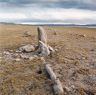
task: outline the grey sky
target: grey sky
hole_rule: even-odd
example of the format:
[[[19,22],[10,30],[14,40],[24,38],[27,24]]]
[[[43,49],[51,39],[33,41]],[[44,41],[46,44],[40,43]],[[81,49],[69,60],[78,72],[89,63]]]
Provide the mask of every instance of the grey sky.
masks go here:
[[[0,0],[0,21],[3,22],[8,22],[25,23],[43,23],[65,23],[82,24],[94,24],[96,21],[96,0]]]

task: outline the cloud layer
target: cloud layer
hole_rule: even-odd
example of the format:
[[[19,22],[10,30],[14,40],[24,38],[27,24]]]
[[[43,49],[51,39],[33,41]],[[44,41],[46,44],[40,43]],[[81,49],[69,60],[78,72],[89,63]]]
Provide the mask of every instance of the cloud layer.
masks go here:
[[[0,21],[3,22],[7,22],[24,23],[63,23],[80,24],[96,24],[96,0],[0,0]]]
[[[78,8],[83,9],[96,10],[96,0],[0,0],[1,6],[5,4],[5,5],[9,6],[7,5],[11,6],[9,5],[18,6],[26,6],[31,4],[31,6],[36,5],[40,6],[44,7],[42,6],[51,7],[56,7],[71,8]]]

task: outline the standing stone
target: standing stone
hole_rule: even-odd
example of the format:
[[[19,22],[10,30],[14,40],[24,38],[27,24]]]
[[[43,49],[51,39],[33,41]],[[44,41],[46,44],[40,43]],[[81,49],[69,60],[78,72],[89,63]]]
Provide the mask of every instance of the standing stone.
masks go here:
[[[38,45],[40,40],[41,41],[45,44],[47,45],[47,37],[46,33],[42,27],[38,27],[37,31],[38,29]]]

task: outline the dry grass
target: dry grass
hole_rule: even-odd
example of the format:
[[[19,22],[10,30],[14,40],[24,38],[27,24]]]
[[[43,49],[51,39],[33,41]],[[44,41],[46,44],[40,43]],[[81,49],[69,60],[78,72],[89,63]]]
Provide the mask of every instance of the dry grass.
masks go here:
[[[52,58],[49,57],[45,59],[51,64],[52,64],[55,72],[60,79],[63,85],[65,91],[64,95],[95,95],[96,93],[96,44],[96,29],[92,28],[79,28],[56,26],[51,27],[47,26],[43,26],[46,31],[48,35],[48,43],[54,48],[58,50],[53,56]],[[25,60],[18,62],[13,61],[5,62],[3,59],[0,63],[0,95],[53,95],[53,94],[50,81],[47,78],[44,69],[44,64],[42,64],[42,62],[40,58],[38,58],[31,61]],[[33,44],[37,44],[37,29],[36,31],[37,26],[31,26],[11,25],[0,25],[0,48],[1,52],[6,49],[8,50],[10,49],[14,50],[21,46],[23,44],[29,44],[27,43]],[[25,31],[29,31],[32,35],[31,37],[24,37],[24,33]],[[70,88],[71,92],[66,91],[65,86]],[[38,74],[38,70],[42,70],[42,74]]]

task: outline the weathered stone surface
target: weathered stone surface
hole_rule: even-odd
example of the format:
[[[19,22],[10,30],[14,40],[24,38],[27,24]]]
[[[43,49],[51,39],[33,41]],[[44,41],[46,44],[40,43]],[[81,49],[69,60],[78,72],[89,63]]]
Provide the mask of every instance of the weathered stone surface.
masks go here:
[[[50,52],[47,45],[41,41],[39,41],[39,43],[40,47],[39,45],[40,51],[40,55],[43,56],[47,56],[51,53]]]
[[[52,69],[50,64],[46,64],[45,67],[45,68],[47,72],[50,76],[51,80],[54,81],[56,80],[56,76]]]
[[[25,54],[20,54],[20,57],[24,59],[29,59],[29,56]]]
[[[50,46],[48,46],[48,47],[50,51],[50,52],[54,53],[56,51]]]
[[[32,45],[28,44],[28,45],[23,46],[19,48],[20,51],[25,52],[31,52],[35,51],[35,47]]]
[[[40,40],[41,41],[46,44],[47,44],[47,37],[46,33],[42,27],[38,27],[38,45]]]
[[[16,58],[15,61],[18,62],[22,59],[19,58]]]
[[[29,59],[30,61],[34,59],[36,57],[31,56],[30,58],[29,56]]]
[[[4,51],[3,54],[8,55],[10,55],[10,52],[6,51]]]
[[[53,87],[55,95],[63,95],[64,93],[64,91],[62,87],[61,83],[59,79],[58,79],[54,81],[56,82],[55,83]]]
[[[52,69],[50,64],[46,64],[45,67],[45,68],[51,79],[53,83],[53,87],[54,93],[56,95],[63,95],[64,92],[63,89],[62,85],[60,81],[57,77],[55,73],[53,71],[53,69]]]

